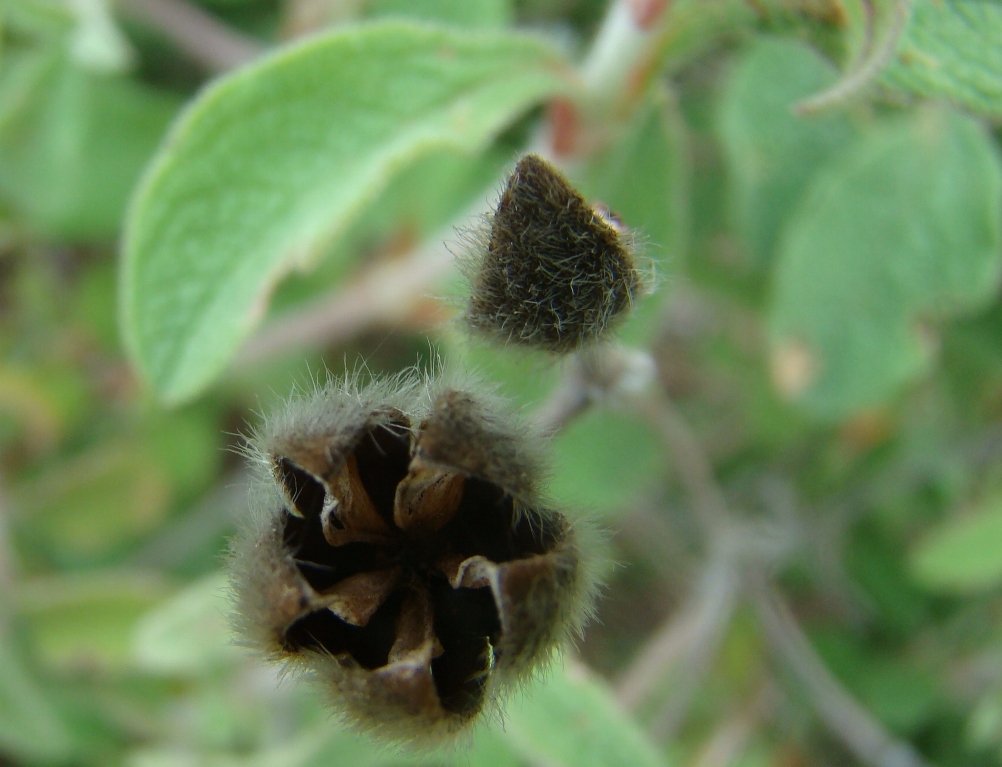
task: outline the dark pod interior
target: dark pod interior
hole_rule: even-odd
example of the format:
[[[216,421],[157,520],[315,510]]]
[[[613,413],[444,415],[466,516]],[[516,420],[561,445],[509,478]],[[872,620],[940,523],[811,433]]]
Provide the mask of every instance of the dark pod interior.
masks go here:
[[[296,620],[284,633],[287,650],[311,649],[353,658],[362,668],[373,669],[386,665],[397,634],[402,605],[408,589],[424,589],[431,599],[433,631],[443,651],[431,661],[431,671],[443,709],[459,714],[478,710],[491,663],[491,647],[500,641],[501,624],[490,588],[452,588],[445,575],[434,568],[434,562],[444,555],[483,556],[498,563],[543,553],[553,546],[558,531],[543,528],[538,518],[516,514],[512,498],[492,483],[468,476],[464,480],[461,500],[451,520],[439,529],[432,540],[414,541],[393,525],[393,509],[397,485],[408,475],[412,436],[407,423],[398,421],[375,427],[362,434],[353,450],[361,483],[376,510],[393,531],[389,542],[384,545],[354,542],[339,546],[330,545],[322,532],[321,515],[324,505],[324,488],[318,480],[285,457],[276,458],[276,470],[300,516],[283,512],[283,539],[297,567],[310,586],[321,594],[351,575],[400,564],[405,572],[397,589],[379,607],[364,627],[349,624],[325,608]]]

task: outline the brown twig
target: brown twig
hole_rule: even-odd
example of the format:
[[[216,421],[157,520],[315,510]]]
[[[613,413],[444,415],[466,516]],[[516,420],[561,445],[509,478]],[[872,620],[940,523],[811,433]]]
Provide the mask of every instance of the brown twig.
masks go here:
[[[305,348],[320,347],[349,339],[368,328],[381,323],[395,323],[408,315],[422,296],[433,288],[453,267],[454,258],[439,238],[433,244],[412,251],[404,257],[388,260],[367,270],[348,284],[339,286],[327,296],[314,303],[298,309],[266,326],[246,343],[235,362],[236,366],[247,366],[276,356]]]
[[[617,696],[626,709],[636,710],[650,698],[667,674],[674,669],[682,669],[682,678],[673,687],[673,698],[683,695],[682,688],[693,691],[714,653],[720,637],[733,611],[739,591],[739,581],[735,568],[733,547],[723,548],[707,563],[686,607],[679,613],[667,619],[645,644],[616,685]]]
[[[762,626],[764,638],[777,657],[786,665],[802,685],[814,709],[828,730],[868,767],[925,767],[926,763],[910,745],[894,738],[837,680],[813,648],[782,598],[763,576],[751,578],[750,594]]]
[[[119,8],[125,13],[165,35],[177,48],[214,75],[236,68],[260,56],[266,48],[256,41],[236,31],[199,7],[184,0],[119,0]]]
[[[550,396],[535,410],[534,417],[539,429],[544,435],[551,436],[588,408],[593,403],[593,395],[582,376],[580,367],[571,360]]]
[[[766,682],[742,705],[719,724],[691,764],[691,767],[728,767],[745,751],[757,725],[764,719],[769,716],[776,705],[779,691],[770,682]]]
[[[668,399],[648,390],[628,400],[629,406],[647,419],[648,423],[656,428],[671,457],[677,476],[692,499],[694,509],[708,531],[712,532],[727,526],[728,509],[726,499],[714,477],[712,466],[696,436]]]

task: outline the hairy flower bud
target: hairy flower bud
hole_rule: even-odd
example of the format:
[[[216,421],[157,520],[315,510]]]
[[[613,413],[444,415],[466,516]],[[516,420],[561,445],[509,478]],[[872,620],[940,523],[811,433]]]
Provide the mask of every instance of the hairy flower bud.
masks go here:
[[[593,585],[582,554],[582,530],[541,501],[539,449],[525,424],[516,423],[494,396],[466,387],[409,375],[359,388],[351,382],[334,382],[310,395],[294,399],[253,438],[248,453],[262,470],[250,519],[233,543],[232,580],[240,630],[247,643],[315,678],[327,689],[332,706],[349,722],[386,739],[426,745],[457,734],[548,657],[561,641],[579,630],[590,608]]]
[[[603,337],[644,288],[634,258],[632,236],[605,207],[590,205],[551,164],[531,153],[520,159],[506,184],[495,211],[488,216],[489,231],[470,235],[472,254],[461,263],[472,287],[466,314],[467,323],[474,331],[510,343],[522,344],[564,354]]]

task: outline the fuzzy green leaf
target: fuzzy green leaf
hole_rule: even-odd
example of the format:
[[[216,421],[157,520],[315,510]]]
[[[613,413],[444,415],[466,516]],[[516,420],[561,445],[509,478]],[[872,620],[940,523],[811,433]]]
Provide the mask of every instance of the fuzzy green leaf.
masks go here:
[[[510,23],[512,16],[511,0],[425,0],[418,2],[411,0],[371,0],[367,10],[370,16],[392,16],[447,23],[471,27],[499,27]]]
[[[1002,116],[1002,3],[989,0],[917,0],[911,22],[901,43],[894,63],[884,72],[883,81],[892,87],[925,97],[948,99],[961,106],[992,116]]]
[[[206,91],[177,124],[135,198],[127,226],[121,286],[123,329],[133,360],[164,401],[177,402],[194,396],[220,373],[261,314],[271,287],[287,270],[307,265],[320,247],[345,229],[397,168],[436,146],[451,145],[469,152],[478,151],[525,109],[547,96],[571,87],[565,61],[543,40],[513,33],[468,31],[387,23],[337,31],[302,43],[228,77]]]
[[[870,132],[848,154],[838,157],[819,177],[788,226],[780,246],[775,295],[770,317],[776,380],[782,391],[822,418],[836,420],[879,405],[925,368],[931,356],[931,321],[986,304],[996,292],[1002,267],[1002,170],[996,150],[980,124],[948,111],[928,111]]]
[[[795,41],[766,39],[756,43],[736,64],[724,93],[719,115],[719,129],[730,175],[730,212],[736,232],[742,237],[757,265],[772,259],[780,229],[819,168],[852,137],[851,126],[842,114],[808,117],[793,114],[791,107],[804,98],[825,88],[837,78],[834,69],[807,46]]]

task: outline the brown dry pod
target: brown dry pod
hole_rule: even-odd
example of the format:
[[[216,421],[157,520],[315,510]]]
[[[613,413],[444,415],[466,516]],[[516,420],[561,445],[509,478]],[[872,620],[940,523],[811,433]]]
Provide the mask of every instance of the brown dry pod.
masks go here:
[[[504,693],[547,660],[563,640],[579,631],[590,609],[594,583],[581,549],[585,532],[539,500],[540,462],[537,444],[526,425],[513,421],[499,400],[466,387],[409,375],[360,389],[352,383],[331,383],[314,394],[294,399],[254,437],[248,453],[262,470],[251,517],[232,544],[232,582],[240,632],[248,644],[316,679],[329,694],[331,705],[347,722],[384,740],[431,746],[460,733],[482,712],[496,709]]]
[[[519,160],[506,183],[495,210],[487,216],[485,228],[467,234],[468,252],[459,262],[470,283],[470,298],[465,314],[467,325],[475,332],[506,343],[529,346],[563,354],[605,337],[645,288],[635,260],[635,242],[629,231],[603,206],[591,206],[551,164],[531,153]]]

